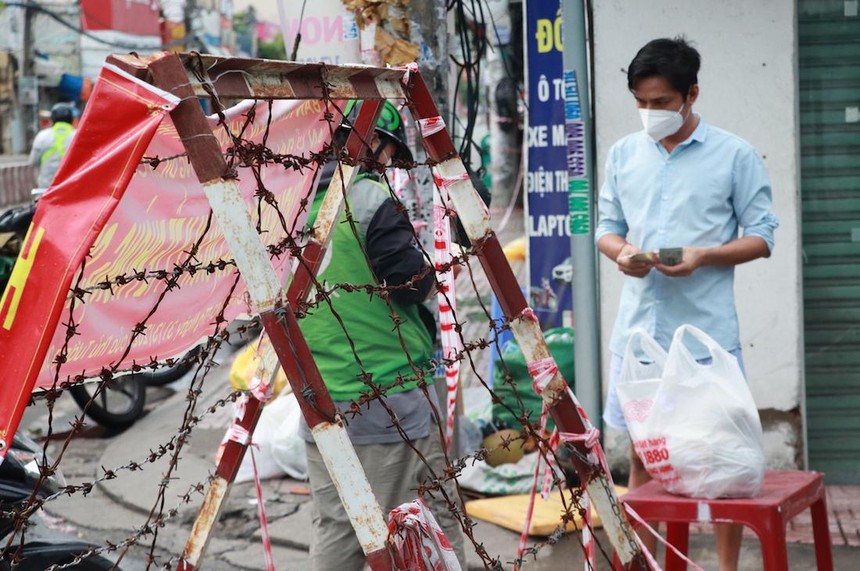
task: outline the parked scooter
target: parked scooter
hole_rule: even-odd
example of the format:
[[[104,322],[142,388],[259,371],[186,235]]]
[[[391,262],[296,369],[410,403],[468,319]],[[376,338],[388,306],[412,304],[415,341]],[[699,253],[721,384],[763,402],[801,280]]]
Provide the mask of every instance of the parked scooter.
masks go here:
[[[129,427],[143,414],[146,397],[146,380],[138,375],[129,374],[116,377],[93,399],[97,383],[80,384],[69,388],[69,392],[88,417],[104,427],[114,430],[123,430]],[[0,215],[0,294],[4,291],[9,280],[16,260],[35,212],[36,206],[35,203],[10,209]]]
[[[73,539],[44,541],[26,541],[22,544],[17,536],[10,544],[10,538],[16,527],[14,513],[25,507],[37,487],[36,495],[40,498],[45,498],[57,492],[65,483],[59,472],[40,481],[40,462],[43,458],[41,446],[24,435],[16,434],[4,460],[0,467],[0,543],[0,571],[15,569],[19,571],[43,571],[51,566],[72,564],[78,556],[88,552],[96,546]],[[109,559],[96,555],[91,555],[72,565],[62,568],[77,571],[105,571],[118,568]],[[12,566],[13,561],[17,561],[16,566]]]

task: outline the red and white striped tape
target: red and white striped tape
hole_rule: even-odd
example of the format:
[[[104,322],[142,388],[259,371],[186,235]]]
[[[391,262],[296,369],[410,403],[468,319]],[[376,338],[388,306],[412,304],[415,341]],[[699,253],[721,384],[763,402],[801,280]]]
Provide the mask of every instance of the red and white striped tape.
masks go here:
[[[652,534],[655,538],[666,546],[666,548],[672,550],[675,554],[686,562],[690,566],[697,571],[705,571],[702,567],[692,561],[676,547],[668,542],[651,526],[628,504],[624,504],[625,510],[633,519]],[[639,543],[643,554],[650,568],[657,571],[661,570],[659,564],[650,552],[643,546],[641,538],[637,537]]]
[[[589,450],[589,458],[593,461],[599,462],[607,474],[609,473],[606,459],[599,444],[600,432],[593,426],[581,405],[572,397],[584,423],[585,431],[580,434],[561,432],[554,430],[547,443],[548,449],[545,454],[547,462],[540,493],[544,501],[548,498],[551,491],[556,462],[555,454],[561,442],[582,442]],[[540,395],[558,371],[558,366],[552,356],[529,363],[528,367],[536,394]],[[587,495],[583,494],[581,502],[583,510],[583,545],[585,553],[585,570],[596,569],[596,552],[593,533],[593,524]],[[517,560],[521,559],[526,547],[528,533],[533,515],[542,455],[537,461],[526,517],[517,552]],[[546,404],[544,402],[540,420],[541,433],[545,435],[548,416]],[[529,307],[525,309],[520,317],[529,318],[536,317]]]
[[[433,174],[435,185],[441,190],[446,190],[458,182],[471,180],[468,173],[464,172],[450,177],[446,177],[439,175],[437,170],[434,169]]]
[[[421,135],[425,138],[446,129],[446,126],[441,116],[435,116],[417,120],[417,122]]]
[[[592,571],[597,569],[596,553],[593,529],[593,521],[590,504],[588,497],[587,492],[583,491],[580,501],[581,506],[583,510],[582,542],[584,553],[584,571]]]
[[[558,372],[558,366],[555,360],[550,357],[528,363],[528,370],[533,380],[533,388],[538,395],[542,394],[546,387],[552,379]],[[543,414],[547,414],[545,410]]]
[[[228,442],[235,442],[245,447],[251,456],[253,475],[258,504],[258,516],[260,523],[267,571],[274,571],[274,563],[271,539],[270,537],[259,475],[254,452],[256,445],[252,443],[251,433],[239,423],[244,417],[248,401],[248,395],[242,395],[234,402],[234,415],[232,423],[227,430],[216,455],[216,463],[219,463],[225,447]]]
[[[251,445],[249,449],[251,456],[254,479],[255,489],[257,500],[258,516],[261,527],[261,536],[262,538],[267,571],[275,571],[271,537],[269,531],[262,490],[254,452],[255,445]]]
[[[402,504],[389,513],[389,531],[394,544],[394,562],[397,569],[440,571],[460,571],[461,567],[452,547],[423,499],[419,498],[414,501]]]
[[[409,84],[411,73],[419,73],[419,65],[415,62],[411,62],[397,68],[398,69],[403,69],[407,72],[402,76],[401,81],[404,86]]]
[[[448,202],[447,188],[439,185],[438,192],[434,193],[434,260],[437,277],[440,285],[437,294],[442,350],[442,355],[445,362],[445,375],[447,391],[446,409],[447,411],[445,437],[446,450],[450,453],[453,440],[459,379],[460,362],[457,357],[462,347],[461,340],[455,328],[456,323],[454,314],[456,310],[455,282],[453,269],[450,265],[452,259],[449,211],[445,208]]]

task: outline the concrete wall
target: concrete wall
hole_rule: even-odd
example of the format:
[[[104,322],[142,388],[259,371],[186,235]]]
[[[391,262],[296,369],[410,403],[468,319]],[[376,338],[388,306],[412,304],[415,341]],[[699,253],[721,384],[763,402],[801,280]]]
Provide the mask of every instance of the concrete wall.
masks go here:
[[[774,209],[781,222],[773,256],[738,268],[735,289],[740,315],[742,345],[751,389],[763,419],[769,466],[784,467],[799,465],[804,459],[801,416],[803,397],[803,366],[801,272],[799,256],[799,186],[795,9],[793,0],[723,0],[642,0],[635,2],[616,0],[594,3],[595,98],[598,165],[597,184],[602,184],[604,162],[610,145],[625,134],[641,128],[633,99],[626,87],[626,68],[638,49],[651,39],[684,34],[701,52],[700,95],[695,108],[708,122],[731,131],[752,143],[761,154],[771,176],[774,192]],[[608,346],[622,281],[613,263],[600,256],[600,305],[603,348]],[[615,467],[625,463],[626,444],[621,435],[609,435],[607,442]],[[603,372],[606,380],[607,365],[604,354]]]

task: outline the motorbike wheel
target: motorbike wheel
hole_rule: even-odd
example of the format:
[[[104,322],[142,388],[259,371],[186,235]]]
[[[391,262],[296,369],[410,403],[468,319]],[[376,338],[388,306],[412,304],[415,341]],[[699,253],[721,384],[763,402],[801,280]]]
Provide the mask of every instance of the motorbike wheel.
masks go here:
[[[198,345],[190,350],[171,367],[164,366],[154,371],[143,371],[137,374],[144,380],[145,386],[164,386],[177,380],[190,371],[197,363],[195,359],[203,347]]]
[[[123,571],[118,566],[108,559],[98,555],[90,556],[73,565],[76,555],[87,551],[94,546],[84,545],[77,542],[70,544],[66,542],[37,542],[28,543],[15,566],[11,565],[11,558],[16,552],[14,545],[0,560],[0,571],[42,571],[53,566],[62,566],[62,568],[77,571]]]
[[[89,383],[81,384],[70,387],[69,391],[76,402],[85,412],[88,417],[104,427],[116,430],[123,430],[131,426],[136,420],[142,416],[146,399],[146,381],[137,374],[129,374],[113,379],[94,400],[93,395],[98,387],[98,383]],[[87,404],[92,400],[93,401],[87,409]]]
[[[120,571],[122,570],[111,561],[102,557],[93,555],[74,565],[67,567],[63,567],[63,569],[68,569],[72,571]],[[58,565],[70,564],[73,559],[71,559],[66,562],[60,562]]]

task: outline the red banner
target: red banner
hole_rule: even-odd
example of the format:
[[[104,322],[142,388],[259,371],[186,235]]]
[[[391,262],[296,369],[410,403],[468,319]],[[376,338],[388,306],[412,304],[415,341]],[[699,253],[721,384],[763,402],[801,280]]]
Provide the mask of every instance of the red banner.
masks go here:
[[[40,201],[21,256],[0,306],[0,366],[6,380],[0,387],[0,440],[7,443],[16,429],[32,391],[81,376],[94,377],[104,368],[120,370],[181,354],[214,331],[214,321],[221,312],[228,321],[249,311],[241,279],[226,309],[224,305],[236,277],[236,268],[219,262],[231,260],[230,252],[213,217],[210,225],[208,203],[167,113],[176,105],[175,98],[108,66],[102,71],[75,138],[52,187]],[[270,119],[268,102],[248,102],[227,110],[227,129],[211,117],[213,131],[225,150],[232,144],[230,133],[264,145],[277,154],[320,152],[329,138],[329,124],[323,120],[324,106],[318,101],[274,102]],[[272,164],[261,167],[258,179],[273,192],[278,205],[256,209],[257,176],[249,168],[237,167],[241,192],[262,228],[265,245],[276,244],[304,223],[305,215],[299,199],[309,195],[314,171]],[[215,269],[179,273],[175,283],[163,276],[187,261],[191,245],[200,245],[192,263]],[[280,278],[292,265],[287,252],[272,262]],[[89,292],[75,300],[69,287],[80,276],[78,287]],[[126,356],[135,329],[146,325]],[[74,335],[67,341],[69,323],[74,324]],[[64,364],[55,363],[65,346]]]
[[[142,36],[159,36],[159,3],[148,0],[81,0],[81,25],[84,30],[91,31],[100,31],[109,30]]]

